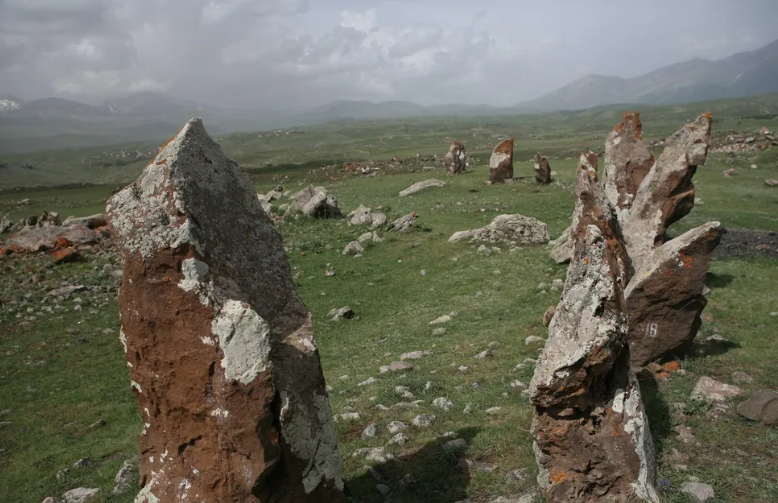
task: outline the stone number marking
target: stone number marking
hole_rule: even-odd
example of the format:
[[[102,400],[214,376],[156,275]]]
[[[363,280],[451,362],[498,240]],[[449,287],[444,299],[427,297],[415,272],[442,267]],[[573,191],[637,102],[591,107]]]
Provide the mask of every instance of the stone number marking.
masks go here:
[[[652,337],[652,338],[657,336],[658,327],[657,323],[647,323],[646,326],[646,334],[648,337]]]

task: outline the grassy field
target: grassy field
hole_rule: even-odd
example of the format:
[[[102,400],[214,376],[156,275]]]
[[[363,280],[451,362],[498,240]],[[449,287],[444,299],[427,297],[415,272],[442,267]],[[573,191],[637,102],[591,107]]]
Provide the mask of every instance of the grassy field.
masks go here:
[[[360,420],[336,425],[348,489],[355,502],[383,502],[367,465],[376,464],[351,456],[357,448],[383,446],[391,437],[385,426],[392,420],[408,423],[406,445],[387,447],[398,459],[374,467],[396,502],[486,502],[495,497],[533,491],[536,472],[529,431],[533,411],[515,380],[528,385],[540,346],[523,342],[528,335],[547,336],[541,321],[544,310],[560,296],[547,287],[567,269],[552,262],[545,246],[503,247],[487,255],[476,252],[478,245],[446,242],[452,232],[483,226],[501,213],[519,213],[546,221],[554,238],[569,224],[575,164],[572,152],[581,147],[600,147],[621,110],[602,110],[591,121],[539,116],[512,129],[510,117],[479,123],[407,122],[410,139],[397,139],[406,126],[401,122],[330,125],[329,137],[318,131],[315,144],[304,133],[257,143],[244,134],[221,139],[225,151],[245,165],[304,163],[333,159],[350,160],[444,152],[448,140],[460,137],[481,159],[500,134],[539,138],[520,142],[516,154],[516,176],[532,176],[531,156],[537,149],[550,153],[557,180],[552,186],[537,187],[530,178],[505,186],[485,186],[488,169],[482,162],[460,177],[447,179],[441,171],[331,180],[337,170],[292,169],[285,188],[296,191],[311,182],[327,186],[347,213],[362,203],[396,217],[416,210],[418,230],[409,234],[381,233],[385,242],[368,246],[360,259],[341,255],[341,249],[365,230],[349,226],[345,219],[325,221],[290,219],[280,225],[299,291],[312,312],[334,413],[359,412]],[[0,259],[0,502],[36,503],[75,487],[100,487],[105,502],[131,502],[133,495],[109,496],[117,468],[136,453],[141,424],[130,388],[118,335],[117,280],[108,273],[120,266],[113,252],[87,253],[83,262],[54,267],[46,256]],[[688,399],[697,377],[707,375],[731,384],[733,371],[747,371],[755,380],[742,386],[746,393],[765,388],[778,389],[778,315],[778,264],[774,259],[728,259],[714,260],[708,282],[712,290],[699,338],[718,333],[734,343],[725,351],[689,357],[681,363],[687,374],[674,376],[647,393],[647,406],[658,453],[663,503],[689,502],[680,492],[682,482],[696,478],[715,487],[718,502],[778,502],[778,432],[733,415],[712,420],[706,406]],[[694,178],[702,202],[672,232],[717,219],[727,226],[778,231],[778,189],[765,186],[763,178],[778,178],[778,157],[771,152],[736,155],[737,177],[723,178],[727,156],[713,153]],[[0,193],[0,213],[17,218],[46,209],[79,216],[98,212],[115,185]],[[696,107],[643,113],[647,135],[663,137],[696,113]],[[403,374],[379,374],[379,368],[416,349],[432,352]],[[397,192],[427,177],[445,179],[448,185],[402,199]],[[715,123],[715,128],[775,127],[775,120],[735,119]],[[89,289],[58,302],[45,294],[54,287],[80,283]],[[421,403],[418,409],[398,409],[397,385],[406,387]],[[360,319],[329,322],[328,311],[349,304]],[[437,420],[425,430],[411,426],[411,420],[420,413],[433,413]],[[683,443],[674,429],[682,422],[681,410],[696,440]],[[453,315],[443,334],[435,335],[429,322],[445,314]],[[449,431],[469,442],[465,450],[446,447]],[[270,190],[277,181],[255,172],[258,192]],[[448,412],[431,405],[437,397],[448,397],[455,405]],[[379,425],[376,438],[359,438],[370,422]],[[495,357],[480,361],[472,356],[491,347]],[[83,456],[92,459],[86,467],[72,467]],[[65,467],[71,472],[63,481],[55,475]],[[357,385],[371,376],[379,380],[368,386]],[[496,415],[486,415],[487,408],[502,407]],[[512,470],[522,470],[521,476],[505,479]],[[462,458],[476,463],[463,470]],[[417,482],[400,483],[409,473]]]

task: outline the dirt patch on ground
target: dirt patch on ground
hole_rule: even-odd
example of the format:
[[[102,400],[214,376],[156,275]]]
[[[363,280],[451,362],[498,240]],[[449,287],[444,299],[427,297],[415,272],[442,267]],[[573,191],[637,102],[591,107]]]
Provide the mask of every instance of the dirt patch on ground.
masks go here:
[[[743,229],[727,229],[719,245],[715,250],[712,257],[716,259],[731,258],[750,258],[763,257],[778,258],[778,232]]]

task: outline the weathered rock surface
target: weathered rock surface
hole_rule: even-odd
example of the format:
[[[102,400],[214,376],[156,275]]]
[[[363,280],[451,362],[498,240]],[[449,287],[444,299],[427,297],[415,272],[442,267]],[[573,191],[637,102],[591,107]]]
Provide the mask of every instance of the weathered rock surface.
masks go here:
[[[723,229],[719,222],[712,222],[689,231],[654,250],[636,271],[625,292],[630,320],[629,334],[630,354],[633,365],[642,366],[661,357],[683,356],[688,353],[701,323],[700,315],[708,302],[703,294],[705,277],[708,272],[711,254],[721,240]]]
[[[768,426],[773,426],[778,424],[778,393],[771,390],[759,390],[752,395],[749,399],[739,404],[737,408],[738,414],[753,421],[761,421]]]
[[[573,236],[575,248],[562,297],[549,327],[549,337],[536,368],[530,387],[530,399],[536,410],[532,428],[535,454],[540,468],[539,482],[547,502],[600,502],[606,496],[614,501],[625,501],[632,496],[652,502],[659,500],[654,484],[655,466],[651,436],[643,408],[638,382],[630,367],[627,342],[627,319],[623,288],[628,280],[628,260],[618,233],[618,222],[594,174],[580,166],[577,175]]]
[[[385,214],[380,212],[373,213],[371,208],[365,207],[364,205],[360,205],[357,209],[351,212],[347,215],[350,220],[350,225],[365,225],[370,224],[370,229],[372,230],[377,228],[386,224],[387,218]]]
[[[536,182],[540,184],[549,184],[552,182],[551,169],[550,165],[546,157],[541,153],[536,153],[534,161],[534,173]]]
[[[42,227],[35,226],[23,228],[6,241],[6,246],[17,252],[33,252],[51,250],[64,243],[68,245],[74,245],[95,244],[103,238],[102,234],[94,231],[83,225],[57,226],[50,225]]]
[[[120,241],[124,265],[124,277],[120,295],[121,333],[133,390],[145,425],[140,440],[140,480],[143,487],[135,501],[141,503],[177,501],[306,502],[343,501],[341,468],[330,408],[309,312],[296,293],[282,240],[265,214],[248,179],[207,134],[200,119],[193,119],[162,148],[136,181],[108,201],[108,217]]]
[[[572,237],[571,227],[567,227],[557,239],[549,242],[551,258],[558,264],[568,263],[571,261],[574,247],[574,243]]]
[[[742,390],[736,386],[726,384],[706,376],[700,378],[697,382],[691,394],[691,398],[702,401],[711,402],[724,402],[741,394]]]
[[[68,491],[62,494],[62,498],[63,503],[85,503],[94,500],[99,496],[100,490],[99,488],[88,488],[80,487]]]
[[[489,182],[494,183],[502,183],[509,179],[513,179],[513,153],[514,139],[510,138],[499,143],[495,148],[491,156],[489,166],[490,167]]]
[[[136,469],[132,460],[125,461],[115,477],[115,486],[111,493],[113,496],[121,495],[129,491],[131,488],[135,479]]]
[[[418,213],[414,212],[398,218],[389,224],[388,229],[391,230],[402,233],[407,233],[412,231],[415,225],[415,221]]]
[[[345,246],[342,252],[343,255],[351,255],[355,256],[360,255],[364,253],[364,249],[359,241],[352,241]]]
[[[681,493],[688,495],[693,503],[712,503],[715,499],[715,493],[713,487],[707,484],[691,481],[683,482],[681,489]]]
[[[586,169],[595,174],[599,173],[598,172],[598,157],[597,153],[591,151],[579,152],[579,165],[583,166]]]
[[[408,196],[419,192],[426,189],[434,187],[441,187],[445,186],[445,182],[435,179],[430,179],[424,181],[418,182],[405,189],[399,193],[400,197]]]
[[[464,172],[467,165],[465,146],[460,142],[456,141],[452,143],[448,152],[444,157],[444,164],[448,175],[453,176]]]
[[[292,197],[292,201],[286,211],[285,215],[290,215],[296,213],[300,213],[313,218],[336,218],[341,216],[341,211],[336,198],[328,194],[324,187],[316,187],[310,185],[299,192]]]
[[[709,144],[712,116],[708,112],[698,117],[693,123],[687,124],[666,140],[666,147],[638,188],[628,214],[623,217],[622,228],[628,252],[636,269],[640,266],[653,249],[667,241],[666,231],[669,226],[689,213],[694,205],[695,190],[691,180],[698,166],[704,164]]]
[[[546,244],[549,240],[548,225],[532,217],[526,217],[519,214],[510,214],[508,215],[499,215],[489,224],[482,228],[456,232],[449,238],[448,242],[455,242],[466,240],[496,244],[500,243],[509,245],[528,244]]]
[[[83,225],[91,229],[95,229],[106,226],[107,222],[104,214],[100,213],[101,214],[96,214],[85,217],[78,217],[70,216],[63,222],[63,226],[79,225]]]
[[[616,210],[621,222],[631,206],[639,186],[654,164],[654,157],[649,148],[642,139],[642,124],[638,112],[628,112],[623,115],[622,122],[616,125],[608,137],[605,145],[604,168],[602,183],[607,197]]]

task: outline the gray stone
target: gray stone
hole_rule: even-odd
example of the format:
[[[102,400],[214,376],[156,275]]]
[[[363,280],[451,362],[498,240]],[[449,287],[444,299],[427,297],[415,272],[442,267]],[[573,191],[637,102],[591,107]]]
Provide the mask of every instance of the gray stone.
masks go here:
[[[73,466],[75,468],[80,468],[85,467],[91,464],[91,459],[87,457],[84,457],[75,462]]]
[[[739,404],[737,408],[738,414],[753,421],[762,421],[765,425],[770,426],[778,424],[778,393],[771,390],[759,390],[753,394],[749,399]]]
[[[395,386],[394,391],[395,395],[405,399],[412,400],[416,397],[413,394],[408,387],[402,386]]]
[[[571,261],[573,253],[574,243],[572,238],[571,227],[567,227],[562,233],[559,238],[549,242],[550,254],[551,258],[558,264],[568,263]]]
[[[742,390],[736,386],[726,384],[706,376],[700,378],[697,382],[691,394],[691,398],[694,399],[709,402],[724,402],[741,394]]]
[[[403,361],[393,362],[389,365],[380,367],[379,371],[380,373],[395,372],[400,372],[413,369],[412,365],[408,363]]]
[[[497,415],[501,413],[502,411],[502,407],[498,406],[494,406],[496,407],[491,407],[486,409],[485,412],[488,415]]]
[[[432,352],[424,350],[426,351],[415,351],[402,354],[400,358],[402,360],[415,360],[423,358],[432,354],[430,353]]]
[[[398,421],[392,421],[387,425],[387,429],[391,434],[395,434],[408,428],[408,424]]]
[[[529,336],[524,339],[525,345],[528,345],[538,343],[545,343],[546,339],[543,338],[538,336]]]
[[[386,496],[390,493],[390,489],[388,486],[381,484],[377,484],[375,487],[377,491],[378,492],[382,495]]]
[[[446,333],[446,329],[443,327],[433,328],[432,335],[435,336],[440,336],[445,334]]]
[[[494,356],[492,351],[491,349],[487,349],[473,356],[473,358],[483,360],[488,358],[492,358]]]
[[[87,290],[86,286],[82,285],[74,285],[72,286],[65,286],[52,290],[47,293],[48,296],[57,297],[62,297],[66,298],[75,293],[85,291]]]
[[[98,497],[100,490],[99,488],[87,488],[81,487],[67,491],[62,496],[64,503],[85,503]]]
[[[436,420],[436,416],[432,414],[421,414],[412,419],[412,424],[417,427],[424,428],[431,426],[434,421]]]
[[[749,384],[753,383],[753,377],[746,373],[741,371],[737,371],[732,373],[732,378],[735,383],[740,384]]]
[[[397,445],[401,446],[408,442],[409,439],[402,433],[396,433],[387,443],[387,445]]]
[[[467,448],[468,444],[466,440],[461,438],[456,438],[458,439],[451,440],[447,442],[445,444],[447,448],[452,449],[463,449]]]
[[[402,233],[407,233],[412,231],[415,225],[415,221],[418,215],[414,212],[398,218],[389,224],[388,229],[391,230]]]
[[[133,459],[125,461],[115,477],[115,486],[110,495],[116,496],[121,495],[130,490],[135,481],[136,473],[136,469]]]
[[[334,415],[333,418],[335,422],[350,422],[355,421],[360,419],[359,413],[353,412],[341,413],[343,414]]]
[[[331,317],[331,321],[338,321],[346,319],[352,319],[355,315],[354,311],[348,306],[344,306],[344,307],[332,309],[327,315]]]
[[[409,187],[400,192],[398,196],[403,197],[408,196],[419,192],[426,189],[434,187],[441,187],[445,186],[445,182],[435,179],[427,180],[415,183]]]
[[[301,213],[309,217],[316,218],[333,218],[340,217],[342,213],[335,197],[328,195],[327,190],[323,187],[314,187],[310,185],[293,196],[292,200],[286,210],[285,215],[290,215],[296,213]]]
[[[359,387],[362,387],[367,386],[373,384],[379,380],[374,377],[369,377],[368,379],[359,383],[358,384]]]
[[[363,431],[361,435],[362,440],[363,439],[372,438],[376,436],[377,432],[377,424],[375,423],[370,423]]]
[[[455,242],[466,240],[473,242],[482,242],[494,244],[500,243],[508,245],[543,244],[549,242],[548,226],[534,218],[523,216],[519,214],[508,214],[495,217],[491,223],[482,228],[456,232],[449,238],[448,242]]]
[[[346,246],[343,250],[342,255],[361,255],[364,253],[364,249],[361,244],[357,241],[352,241],[346,245]]]
[[[449,411],[455,405],[452,401],[444,397],[440,397],[433,400],[432,405],[439,408],[443,409],[445,411]]]
[[[713,487],[707,484],[687,481],[682,484],[681,493],[688,495],[694,503],[709,503],[715,501],[715,493]]]
[[[527,473],[526,475],[527,470],[524,468],[519,469],[513,469],[506,472],[505,480],[509,482],[521,482],[527,479]]]
[[[437,318],[429,323],[430,325],[434,325],[443,324],[450,322],[452,318],[450,315],[444,315],[438,318]]]
[[[57,481],[62,481],[67,480],[70,476],[70,470],[66,468],[57,472],[56,477]]]

